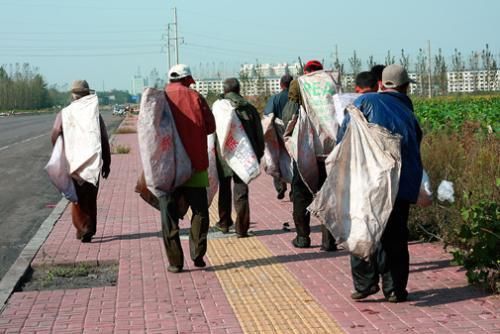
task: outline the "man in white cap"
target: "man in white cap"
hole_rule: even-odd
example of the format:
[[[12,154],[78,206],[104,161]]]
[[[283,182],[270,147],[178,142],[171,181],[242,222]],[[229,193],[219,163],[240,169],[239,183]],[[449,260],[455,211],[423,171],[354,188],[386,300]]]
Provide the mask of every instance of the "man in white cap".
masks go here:
[[[208,167],[207,136],[215,131],[215,119],[205,99],[197,92],[188,87],[195,82],[187,65],[177,64],[168,71],[169,83],[165,88],[166,97],[174,119],[176,127],[184,147],[191,161],[194,172],[193,176],[170,196],[159,198],[162,224],[163,238],[169,263],[168,271],[176,273],[182,271],[184,259],[180,239],[178,222],[179,218],[178,205],[181,198],[185,199],[192,211],[190,238],[190,255],[196,267],[206,267],[203,258],[207,249],[207,238],[209,223],[208,205],[206,187],[208,187]]]
[[[422,137],[422,132],[413,111],[413,105],[407,94],[410,83],[415,82],[410,79],[406,70],[400,65],[394,64],[386,67],[382,74],[382,91],[378,93],[370,93],[364,94],[355,100],[354,104],[364,115],[368,122],[380,125],[386,128],[392,133],[396,133],[402,136],[401,143],[401,158],[402,162],[399,186],[396,200],[381,239],[381,243],[369,263],[351,255],[351,266],[355,291],[350,297],[355,300],[363,299],[379,291],[379,276],[382,275],[382,287],[384,295],[389,302],[401,302],[406,301],[408,294],[406,289],[409,273],[408,229],[407,224],[410,204],[416,203],[418,197],[423,170],[420,152],[420,144]],[[347,114],[338,135],[337,142],[341,141],[350,118]]]

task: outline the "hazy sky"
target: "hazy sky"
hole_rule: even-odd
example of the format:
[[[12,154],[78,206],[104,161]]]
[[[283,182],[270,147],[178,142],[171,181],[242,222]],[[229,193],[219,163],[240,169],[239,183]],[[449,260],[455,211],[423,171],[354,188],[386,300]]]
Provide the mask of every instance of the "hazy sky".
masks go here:
[[[249,1],[205,0],[162,1],[98,0],[75,1],[49,0],[0,0],[0,65],[27,62],[37,67],[48,83],[62,85],[78,78],[85,78],[97,90],[116,88],[130,90],[132,76],[139,71],[145,76],[155,67],[163,75],[167,70],[167,55],[162,50],[167,24],[173,22],[172,8],[177,7],[180,36],[185,39],[180,48],[180,62],[189,64],[196,74],[206,74],[219,70],[229,74],[238,69],[241,63],[272,63],[295,62],[299,55],[304,60],[315,58],[330,64],[336,44],[341,58],[349,70],[348,59],[355,49],[363,61],[363,69],[369,54],[382,63],[388,50],[398,57],[403,47],[414,63],[419,48],[426,48],[428,39],[434,52],[441,47],[448,60],[456,47],[467,57],[474,50],[480,51],[487,42],[499,61],[500,41],[498,24],[500,9],[500,0],[442,0],[384,1],[352,0],[294,1],[253,0]]]

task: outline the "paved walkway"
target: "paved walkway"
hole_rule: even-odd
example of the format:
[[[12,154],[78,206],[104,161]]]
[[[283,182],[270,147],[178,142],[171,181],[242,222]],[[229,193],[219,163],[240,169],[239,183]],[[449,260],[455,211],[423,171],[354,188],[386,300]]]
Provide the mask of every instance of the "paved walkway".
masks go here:
[[[131,146],[131,153],[124,155],[113,155],[110,179],[102,181],[98,202],[98,232],[91,244],[83,244],[75,239],[69,209],[65,211],[32,263],[33,268],[54,264],[101,263],[119,263],[118,281],[115,286],[80,289],[14,293],[0,316],[0,333],[500,333],[499,309],[500,299],[468,286],[463,269],[450,265],[450,257],[439,244],[415,243],[410,245],[412,263],[409,284],[410,302],[395,304],[385,302],[381,292],[359,303],[351,300],[352,285],[348,255],[344,252],[326,253],[319,250],[320,236],[318,222],[314,221],[312,248],[296,249],[289,243],[295,233],[282,228],[286,221],[292,226],[290,201],[276,199],[270,176],[262,175],[250,185],[251,211],[253,237],[242,239],[212,231],[210,235],[206,269],[195,268],[189,259],[187,237],[188,219],[183,220],[183,245],[186,255],[185,271],[179,274],[166,272],[167,262],[160,234],[159,212],[146,205],[133,190],[141,168],[135,133],[115,136],[115,143]],[[211,224],[216,221],[217,215],[212,205]]]

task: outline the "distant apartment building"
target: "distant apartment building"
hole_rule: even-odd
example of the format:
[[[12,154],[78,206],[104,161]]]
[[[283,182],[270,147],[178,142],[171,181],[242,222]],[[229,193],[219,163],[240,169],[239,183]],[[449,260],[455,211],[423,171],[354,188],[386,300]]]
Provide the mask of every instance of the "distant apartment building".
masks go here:
[[[447,88],[449,93],[460,92],[494,91],[500,91],[500,70],[495,71],[471,71],[451,72],[447,72]]]

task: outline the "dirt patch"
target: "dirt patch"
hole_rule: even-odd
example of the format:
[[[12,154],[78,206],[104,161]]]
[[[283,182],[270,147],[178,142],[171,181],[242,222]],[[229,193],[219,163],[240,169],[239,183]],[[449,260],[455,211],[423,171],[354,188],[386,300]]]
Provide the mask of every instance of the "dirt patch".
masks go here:
[[[116,263],[95,265],[82,263],[73,265],[58,265],[42,267],[30,270],[16,290],[17,291],[34,291],[51,290],[70,289],[89,288],[107,286],[115,286],[117,281],[118,273],[118,266]]]

